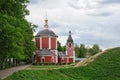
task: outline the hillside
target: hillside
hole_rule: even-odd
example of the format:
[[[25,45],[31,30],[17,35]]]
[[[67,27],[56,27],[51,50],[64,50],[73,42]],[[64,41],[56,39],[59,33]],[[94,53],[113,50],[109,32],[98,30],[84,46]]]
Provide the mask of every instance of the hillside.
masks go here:
[[[103,54],[104,54],[110,50],[111,49],[108,49],[102,52],[97,53],[96,55],[90,56],[90,57],[79,62],[75,65],[76,66],[74,67],[85,66],[90,63],[92,62],[98,57]]]
[[[96,57],[94,61],[85,66],[78,67],[72,68],[65,68],[54,70],[25,70],[17,72],[10,76],[6,79],[4,80],[120,80],[120,47],[118,48],[116,48],[108,50],[101,54],[97,57]]]

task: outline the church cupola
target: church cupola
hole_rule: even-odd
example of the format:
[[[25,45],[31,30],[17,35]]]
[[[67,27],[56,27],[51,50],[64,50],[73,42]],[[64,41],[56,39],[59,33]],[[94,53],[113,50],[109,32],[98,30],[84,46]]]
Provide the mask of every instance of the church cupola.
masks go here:
[[[44,21],[45,21],[45,26],[44,24],[45,29],[48,29],[48,21],[47,16]]]
[[[67,40],[67,44],[69,42],[73,43],[73,40],[71,36],[71,31],[69,31],[69,36]]]

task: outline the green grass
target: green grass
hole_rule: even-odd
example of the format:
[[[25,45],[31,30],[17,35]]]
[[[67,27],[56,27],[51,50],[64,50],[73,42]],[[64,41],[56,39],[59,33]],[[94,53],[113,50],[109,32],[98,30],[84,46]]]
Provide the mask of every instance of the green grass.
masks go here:
[[[53,70],[25,70],[17,72],[10,76],[6,79],[4,80],[120,80],[120,48],[116,48],[112,49],[99,56],[96,60],[86,66],[79,67],[73,68],[68,68]]]
[[[29,68],[34,68],[32,69],[37,68],[43,69],[48,68],[46,69],[50,68],[52,69],[53,68],[60,68],[69,67],[73,67],[69,65],[34,65]]]

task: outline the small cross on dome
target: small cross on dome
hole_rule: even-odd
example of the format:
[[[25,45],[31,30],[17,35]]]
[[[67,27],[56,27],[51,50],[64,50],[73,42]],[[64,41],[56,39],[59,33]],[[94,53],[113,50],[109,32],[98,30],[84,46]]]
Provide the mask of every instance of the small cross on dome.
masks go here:
[[[69,35],[71,35],[71,31],[69,31]]]

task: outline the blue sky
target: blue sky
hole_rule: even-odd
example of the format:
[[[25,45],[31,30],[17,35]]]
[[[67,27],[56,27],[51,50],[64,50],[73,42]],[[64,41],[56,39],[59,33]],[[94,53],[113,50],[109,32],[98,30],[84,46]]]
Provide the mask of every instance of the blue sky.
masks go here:
[[[36,30],[35,34],[40,30],[44,29],[44,20],[46,16],[46,11],[49,22],[49,29],[53,30],[59,37],[58,38],[62,45],[65,45],[68,35],[69,30],[71,30],[74,43],[78,44],[78,45],[83,43],[84,44],[87,46],[93,46],[91,45],[96,44],[100,45],[100,47],[104,49],[107,48],[115,47],[120,46],[120,36],[119,38],[120,32],[120,0],[30,0],[30,4],[29,2],[27,9],[28,8],[30,12],[30,15],[25,17],[29,20],[29,21],[39,26]]]

